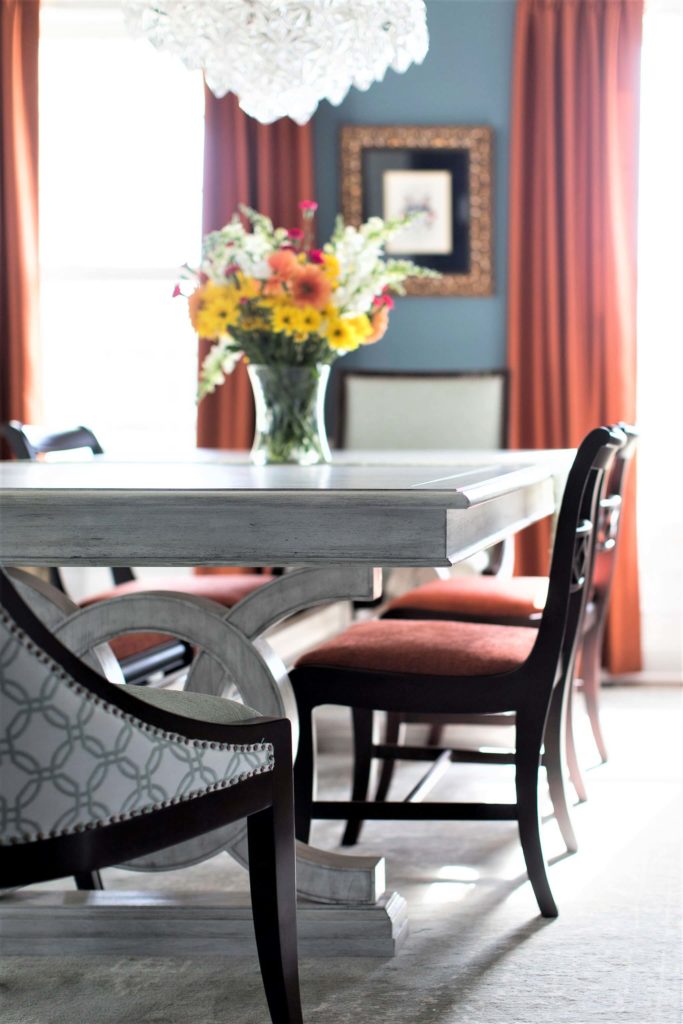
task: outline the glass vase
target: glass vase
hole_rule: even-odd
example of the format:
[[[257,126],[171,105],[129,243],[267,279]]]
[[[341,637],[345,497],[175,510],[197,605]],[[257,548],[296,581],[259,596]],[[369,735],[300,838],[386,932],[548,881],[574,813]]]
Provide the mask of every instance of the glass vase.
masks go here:
[[[255,399],[256,429],[251,455],[252,462],[258,465],[291,463],[302,465],[310,465],[331,461],[324,420],[324,402],[330,367],[324,364],[297,366],[279,364],[261,365],[249,363],[247,369]]]

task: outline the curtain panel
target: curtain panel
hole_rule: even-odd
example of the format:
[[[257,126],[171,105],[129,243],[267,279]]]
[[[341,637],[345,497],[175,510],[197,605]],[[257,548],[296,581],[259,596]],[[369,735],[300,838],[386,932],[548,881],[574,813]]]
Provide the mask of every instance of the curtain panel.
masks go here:
[[[278,225],[298,226],[300,216],[298,201],[314,197],[314,179],[311,124],[300,127],[286,117],[271,125],[262,125],[242,112],[234,95],[229,94],[218,101],[206,87],[203,227],[204,233],[220,228],[230,219],[240,203],[246,204],[271,218]],[[251,389],[244,365],[240,363],[222,386],[202,401],[198,409],[198,446],[243,449],[251,447],[254,434],[254,411]],[[200,362],[210,346],[203,341],[200,345]]]
[[[592,427],[621,420],[635,422],[636,360],[636,255],[639,82],[643,0],[518,0],[513,71],[510,190],[508,357],[511,370],[510,441],[512,447],[574,447]],[[634,482],[632,474],[627,494],[606,639],[607,666],[614,673],[637,670],[641,667]],[[541,526],[520,537],[518,571],[530,574],[547,572],[549,530]]]
[[[38,319],[39,278],[38,237],[38,72],[39,0],[2,0],[0,8],[0,379],[0,422],[14,418],[28,422],[39,420],[39,365],[40,361]]]

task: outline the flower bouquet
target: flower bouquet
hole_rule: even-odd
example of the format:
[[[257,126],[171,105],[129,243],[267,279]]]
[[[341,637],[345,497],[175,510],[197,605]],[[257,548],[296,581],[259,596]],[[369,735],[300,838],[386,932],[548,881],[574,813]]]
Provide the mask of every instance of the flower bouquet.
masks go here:
[[[410,260],[384,257],[384,244],[414,218],[385,222],[375,216],[359,227],[347,226],[339,216],[332,237],[321,249],[313,246],[313,224],[317,203],[301,201],[302,228],[275,228],[270,219],[243,205],[239,208],[251,231],[237,213],[228,225],[205,236],[200,269],[183,268],[183,280],[192,284],[188,300],[191,321],[199,336],[214,342],[201,367],[198,400],[221,385],[240,359],[246,360],[256,402],[256,436],[251,458],[258,463],[279,462],[315,463],[329,459],[323,416],[324,391],[331,363],[338,357],[379,340],[385,334],[393,301],[390,293],[404,293],[403,282],[410,276],[434,276],[434,272],[416,265]],[[187,291],[178,285],[176,295]]]

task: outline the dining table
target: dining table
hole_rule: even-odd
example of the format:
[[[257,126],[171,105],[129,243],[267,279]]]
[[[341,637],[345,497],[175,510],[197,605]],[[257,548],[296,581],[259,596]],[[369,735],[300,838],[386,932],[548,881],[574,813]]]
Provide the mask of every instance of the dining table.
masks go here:
[[[66,566],[211,566],[288,567],[224,613],[233,638],[234,680],[239,697],[264,714],[288,714],[296,730],[296,709],[284,664],[268,646],[267,634],[276,624],[313,607],[340,600],[373,601],[382,595],[382,569],[405,566],[446,569],[556,511],[573,453],[567,450],[521,451],[337,452],[330,463],[310,466],[252,464],[245,453],[201,449],[164,458],[108,454],[87,461],[0,462],[0,567]],[[169,895],[71,892],[56,904],[54,894],[26,892],[0,902],[0,927],[15,949],[51,952],[67,936],[77,950],[93,942],[92,913],[101,911],[96,928],[100,950],[121,949],[122,920],[127,920],[125,950],[146,949],[156,927],[155,952],[201,951],[215,945],[216,930],[228,921],[236,947],[243,941],[244,907],[233,907],[225,895],[182,902]],[[386,891],[386,858],[335,852],[297,843],[297,865],[302,951],[391,956],[407,932],[407,910],[400,894]],[[21,593],[56,633],[75,650],[109,638],[106,615],[94,604],[69,617],[24,586]],[[247,859],[243,827],[225,836],[225,847],[239,862]],[[211,671],[190,673],[188,687],[212,693]],[[141,866],[158,871],[175,866],[160,853]]]

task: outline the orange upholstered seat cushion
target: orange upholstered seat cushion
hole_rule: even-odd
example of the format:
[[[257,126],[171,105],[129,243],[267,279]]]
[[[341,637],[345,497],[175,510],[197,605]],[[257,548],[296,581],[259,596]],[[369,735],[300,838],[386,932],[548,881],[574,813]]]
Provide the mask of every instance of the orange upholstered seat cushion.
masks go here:
[[[229,608],[262,585],[272,580],[271,575],[246,574],[201,576],[187,575],[175,577],[150,577],[120,584],[108,590],[86,598],[80,603],[83,607],[111,598],[150,591],[165,591],[184,593],[209,599]],[[174,638],[163,634],[137,632],[120,636],[111,641],[110,646],[119,660],[135,655],[168,642]]]
[[[119,661],[132,656],[137,655],[172,641],[173,637],[167,634],[144,632],[137,632],[120,635],[110,641],[110,647]]]
[[[387,611],[399,610],[406,612],[412,610],[458,616],[471,616],[484,619],[513,618],[523,618],[533,615],[538,616],[543,609],[547,598],[548,577],[516,577],[501,579],[495,576],[463,576],[443,580],[439,579],[428,582],[398,597],[389,604]]]
[[[272,581],[272,576],[251,573],[247,574],[202,576],[190,575],[171,577],[164,576],[139,579],[124,583],[90,597],[80,603],[84,607],[93,603],[111,598],[150,591],[166,591],[184,593],[212,600],[226,607],[230,607],[265,583]]]
[[[442,676],[488,675],[507,672],[519,668],[529,655],[537,636],[537,630],[525,627],[427,620],[385,619],[358,623],[350,627],[338,636],[303,655],[297,663],[297,668],[319,667]]]

